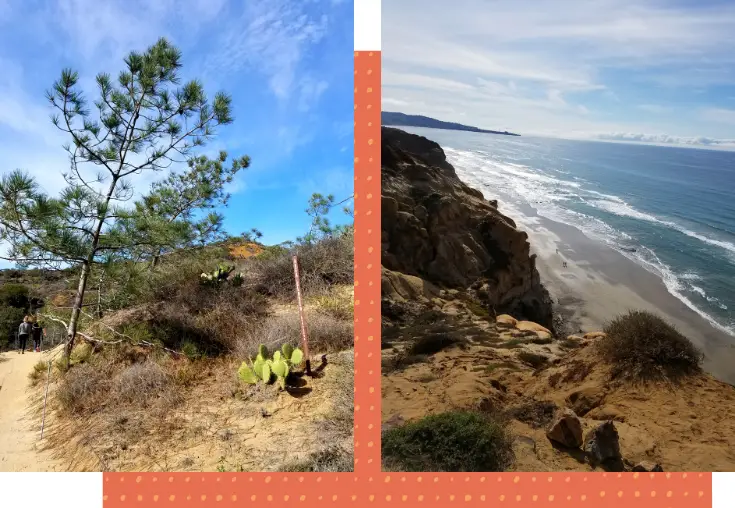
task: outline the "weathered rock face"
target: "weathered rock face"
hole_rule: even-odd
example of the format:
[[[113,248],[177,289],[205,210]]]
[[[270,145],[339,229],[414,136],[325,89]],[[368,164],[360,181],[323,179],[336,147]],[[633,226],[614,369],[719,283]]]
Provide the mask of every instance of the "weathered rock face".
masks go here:
[[[552,422],[549,426],[546,434],[548,439],[564,446],[571,448],[579,448],[583,443],[583,434],[581,422],[577,415],[571,410],[566,408],[557,412]]]
[[[601,463],[610,460],[621,459],[621,454],[618,433],[612,421],[607,421],[590,431],[585,438],[584,443],[584,449],[596,463]]]
[[[481,193],[460,181],[440,146],[433,141],[397,129],[383,127],[382,133],[382,265],[391,270],[418,276],[435,284],[447,287],[465,288],[484,279],[488,303],[496,312],[529,319],[547,326],[552,326],[552,307],[550,297],[540,281],[526,233],[518,230],[513,220],[501,214],[497,208],[497,203],[486,200]]]

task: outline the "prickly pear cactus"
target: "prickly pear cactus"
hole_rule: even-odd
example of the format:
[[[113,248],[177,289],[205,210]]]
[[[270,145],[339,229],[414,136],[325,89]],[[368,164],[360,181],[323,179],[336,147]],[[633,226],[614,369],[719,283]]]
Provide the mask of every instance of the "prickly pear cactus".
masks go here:
[[[284,361],[279,359],[278,362],[274,360],[271,366],[272,371],[276,376],[281,377],[286,377],[288,372],[288,364]]]
[[[259,355],[253,363],[253,370],[258,378],[262,378],[262,375],[263,367],[266,363],[266,361]]]
[[[292,365],[300,365],[303,359],[303,353],[299,348],[295,348],[292,353],[291,356],[290,360]]]
[[[246,383],[251,384],[257,384],[258,378],[256,374],[252,368],[248,366],[246,362],[243,362],[240,367],[238,371],[238,375],[241,380]]]
[[[244,361],[237,373],[243,382],[255,384],[259,381],[267,384],[271,382],[274,375],[280,388],[285,389],[288,377],[293,367],[300,365],[304,358],[303,352],[299,348],[295,348],[289,344],[284,344],[280,350],[274,351],[270,359],[266,345],[260,344],[257,355],[254,361],[252,359],[249,367]]]
[[[268,384],[271,380],[272,375],[270,363],[265,363],[262,368],[262,372],[261,379],[262,379],[264,383]]]
[[[294,349],[290,344],[287,343],[282,346],[282,350],[283,356],[287,361],[291,361],[292,354]]]

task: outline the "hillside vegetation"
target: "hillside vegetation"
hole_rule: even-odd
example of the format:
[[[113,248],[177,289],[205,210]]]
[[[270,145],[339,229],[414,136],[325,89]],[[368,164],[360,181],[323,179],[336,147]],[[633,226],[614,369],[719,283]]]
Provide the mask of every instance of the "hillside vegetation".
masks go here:
[[[114,302],[129,302],[116,309],[106,309],[101,318],[84,312],[80,327],[81,340],[74,346],[68,370],[62,354],[58,355],[51,374],[50,407],[53,411],[47,447],[71,470],[201,470],[205,471],[316,470],[352,470],[353,314],[353,241],[349,232],[290,249],[231,242],[193,253],[167,255],[158,266],[116,288]],[[249,383],[237,374],[243,363],[256,358],[261,343],[271,352],[301,346],[299,319],[291,254],[298,253],[306,308],[310,352],[315,375],[305,376],[302,365],[295,365],[284,383]],[[217,283],[204,283],[202,275],[225,263],[234,269]],[[291,441],[289,453],[277,458],[268,453],[272,443],[286,434]],[[39,393],[45,388],[46,371],[42,363],[30,376]],[[61,310],[49,305],[40,312],[48,319],[63,319]],[[258,254],[242,256],[243,250]]]

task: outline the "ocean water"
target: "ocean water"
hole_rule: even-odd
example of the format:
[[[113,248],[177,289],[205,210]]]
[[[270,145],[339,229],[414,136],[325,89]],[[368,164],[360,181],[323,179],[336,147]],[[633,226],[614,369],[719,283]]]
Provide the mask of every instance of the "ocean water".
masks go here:
[[[462,180],[502,203],[502,211],[524,225],[534,222],[521,211],[530,205],[540,216],[577,227],[589,237],[603,242],[660,277],[669,291],[717,328],[735,337],[735,152],[682,148],[524,137],[513,137],[419,128],[404,128],[439,143]]]

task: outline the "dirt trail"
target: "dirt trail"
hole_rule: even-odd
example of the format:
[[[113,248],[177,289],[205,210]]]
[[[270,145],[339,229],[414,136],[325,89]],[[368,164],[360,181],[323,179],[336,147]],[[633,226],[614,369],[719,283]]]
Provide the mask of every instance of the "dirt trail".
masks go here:
[[[27,352],[21,355],[16,351],[0,354],[0,434],[3,438],[0,442],[0,471],[9,472],[35,472],[60,471],[64,469],[45,452],[39,451],[40,418],[37,417],[32,408],[32,392],[29,388],[29,374],[39,360],[48,361],[56,350],[51,350],[40,354]]]

